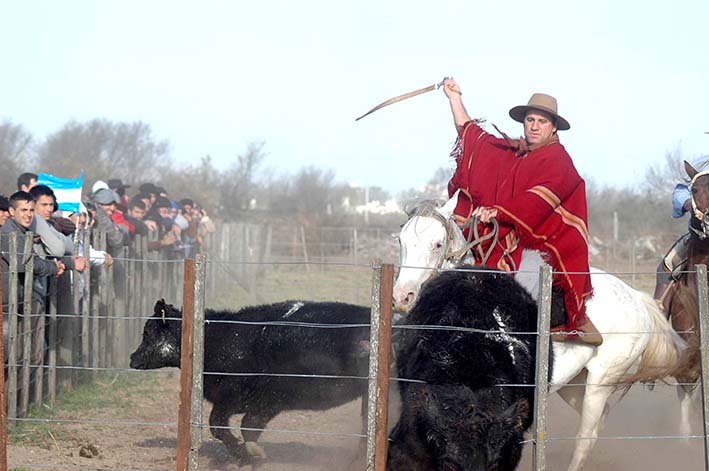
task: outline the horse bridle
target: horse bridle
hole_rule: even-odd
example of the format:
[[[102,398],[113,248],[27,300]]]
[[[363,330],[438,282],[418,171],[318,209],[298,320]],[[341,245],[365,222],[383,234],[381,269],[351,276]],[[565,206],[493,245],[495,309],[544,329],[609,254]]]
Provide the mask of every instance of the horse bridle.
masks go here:
[[[700,221],[701,225],[701,231],[695,228],[690,225],[689,229],[698,236],[700,240],[706,239],[709,235],[708,226],[709,228],[709,212],[702,212],[698,207],[695,200],[693,192],[691,191],[693,186],[698,178],[705,175],[709,175],[709,169],[698,173],[694,175],[689,186],[693,217]]]

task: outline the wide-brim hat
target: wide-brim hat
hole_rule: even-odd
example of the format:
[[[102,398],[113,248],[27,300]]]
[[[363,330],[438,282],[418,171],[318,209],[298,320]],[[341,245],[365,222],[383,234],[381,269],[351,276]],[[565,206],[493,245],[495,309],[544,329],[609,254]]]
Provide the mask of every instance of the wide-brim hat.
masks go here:
[[[130,188],[131,186],[132,185],[124,184],[121,179],[109,179],[107,183],[109,188],[114,190]]]
[[[567,130],[571,128],[569,122],[558,114],[557,100],[552,96],[541,93],[534,93],[527,104],[514,107],[510,109],[509,114],[511,118],[518,122],[523,123],[527,112],[529,109],[540,110],[549,113],[555,118],[557,130]]]

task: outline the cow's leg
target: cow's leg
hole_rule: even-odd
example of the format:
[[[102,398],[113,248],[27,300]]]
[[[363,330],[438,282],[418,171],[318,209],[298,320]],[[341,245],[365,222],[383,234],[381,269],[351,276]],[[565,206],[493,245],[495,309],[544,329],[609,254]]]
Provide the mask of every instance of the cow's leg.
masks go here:
[[[214,404],[209,417],[210,433],[217,439],[223,442],[229,452],[239,460],[243,460],[244,456],[244,447],[240,441],[234,436],[228,428],[223,428],[229,426],[229,419],[232,415],[231,411],[224,407]]]
[[[616,389],[605,382],[603,375],[595,375],[589,372],[588,379],[588,383],[586,387],[582,405],[581,422],[577,437],[576,444],[571,463],[568,469],[570,471],[579,471],[582,467],[587,459],[590,452],[596,442],[600,427],[608,411],[607,402],[609,398]]]
[[[279,411],[271,409],[250,409],[245,414],[241,423],[241,432],[245,442],[244,445],[250,458],[255,458],[266,459],[266,453],[256,442],[262,433],[267,423],[275,417]]]

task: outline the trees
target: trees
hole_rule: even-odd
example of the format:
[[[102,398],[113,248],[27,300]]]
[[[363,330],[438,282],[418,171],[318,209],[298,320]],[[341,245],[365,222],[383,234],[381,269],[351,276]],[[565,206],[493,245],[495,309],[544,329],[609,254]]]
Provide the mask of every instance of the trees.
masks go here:
[[[128,182],[134,182],[160,179],[159,169],[169,161],[169,146],[167,140],[158,141],[153,137],[150,126],[140,121],[131,123],[117,123],[104,119],[95,119],[84,123],[69,121],[59,130],[49,135],[39,148],[37,158],[37,166],[42,172],[55,174],[67,178],[76,178],[83,169],[92,180],[114,178],[120,178]]]
[[[0,193],[5,192],[7,196],[16,190],[16,180],[19,175],[24,172],[33,170],[32,154],[33,136],[19,124],[13,124],[10,120],[0,123],[0,170]]]

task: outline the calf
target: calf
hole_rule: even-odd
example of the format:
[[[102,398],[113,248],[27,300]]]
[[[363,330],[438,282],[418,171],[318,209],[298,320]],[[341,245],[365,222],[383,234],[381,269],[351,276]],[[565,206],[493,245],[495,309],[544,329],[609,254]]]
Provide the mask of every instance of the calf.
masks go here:
[[[524,432],[531,424],[535,388],[521,385],[534,385],[536,335],[521,335],[514,332],[536,332],[537,306],[526,292],[511,276],[490,271],[478,272],[445,272],[426,283],[414,308],[402,322],[408,325],[439,327],[436,329],[401,329],[397,351],[397,377],[419,381],[403,381],[399,383],[402,404],[400,418],[391,433],[387,471],[415,471],[433,469],[452,471],[492,470],[499,471],[513,471],[520,460]],[[474,333],[459,328],[478,329]]]
[[[362,397],[364,409],[367,389],[367,380],[347,378],[319,378],[268,376],[257,373],[272,374],[353,376],[367,377],[370,308],[335,302],[289,302],[243,308],[237,312],[207,310],[204,338],[204,397],[213,404],[209,422],[212,435],[223,442],[229,451],[241,462],[266,456],[256,442],[267,423],[283,410],[323,410],[338,406]],[[180,366],[181,338],[181,311],[161,300],[154,306],[154,314],[146,323],[141,344],[131,356],[130,367],[138,369],[150,369]],[[228,430],[230,416],[242,413],[241,430],[244,441],[240,441]],[[264,324],[268,322],[322,324],[318,327]],[[207,373],[251,373],[256,375],[236,376]],[[335,328],[332,324],[357,324],[361,326]],[[244,323],[231,323],[218,321],[238,321]]]

